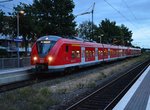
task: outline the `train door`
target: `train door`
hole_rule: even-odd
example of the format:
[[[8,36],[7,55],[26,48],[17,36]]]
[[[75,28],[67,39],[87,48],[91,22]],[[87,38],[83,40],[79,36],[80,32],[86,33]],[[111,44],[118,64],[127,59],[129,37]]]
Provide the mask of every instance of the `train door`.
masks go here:
[[[84,63],[85,61],[85,47],[81,47],[81,63]]]
[[[98,48],[95,48],[95,60],[98,61]]]
[[[110,48],[108,48],[108,60],[110,60]]]

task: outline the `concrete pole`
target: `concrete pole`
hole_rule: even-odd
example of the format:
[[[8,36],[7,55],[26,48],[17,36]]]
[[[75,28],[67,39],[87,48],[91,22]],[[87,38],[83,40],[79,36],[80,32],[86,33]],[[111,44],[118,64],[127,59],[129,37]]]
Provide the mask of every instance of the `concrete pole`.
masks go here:
[[[20,66],[20,60],[19,47],[19,42],[17,41],[16,40],[17,44],[17,55],[18,67]],[[17,38],[19,38],[19,12],[17,12]]]

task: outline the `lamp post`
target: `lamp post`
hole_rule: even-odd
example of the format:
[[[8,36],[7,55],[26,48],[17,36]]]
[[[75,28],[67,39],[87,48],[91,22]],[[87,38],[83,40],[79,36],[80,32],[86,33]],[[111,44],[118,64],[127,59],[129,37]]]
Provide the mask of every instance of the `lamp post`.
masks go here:
[[[99,37],[98,35],[100,42],[101,44],[102,42],[102,38],[103,34],[102,33]]]
[[[92,14],[92,38],[93,36],[93,15],[94,11],[95,3],[94,1],[93,7],[91,12]]]
[[[18,11],[17,14],[17,38],[19,38],[19,14],[24,14],[24,11]],[[19,42],[17,40],[17,53],[18,59],[17,57],[18,61],[18,68],[20,64],[20,60],[19,47]]]

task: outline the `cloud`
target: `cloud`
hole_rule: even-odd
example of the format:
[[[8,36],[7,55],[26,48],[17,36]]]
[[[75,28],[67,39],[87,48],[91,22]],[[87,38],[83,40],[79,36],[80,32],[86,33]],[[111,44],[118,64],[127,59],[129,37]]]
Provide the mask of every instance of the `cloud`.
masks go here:
[[[34,1],[30,0],[13,0],[13,1],[2,3],[0,5],[0,10],[1,8],[4,12],[8,13],[6,12],[12,12],[13,11],[13,7],[14,7],[20,4],[20,2],[28,4],[30,4]]]
[[[133,37],[134,41],[133,43],[137,42],[141,42],[137,44],[150,48],[150,43],[149,39],[150,31],[149,32],[150,26],[150,13],[149,15],[150,10],[149,6],[150,2],[149,0],[133,0],[135,1],[128,0],[107,0],[114,8],[116,8],[114,9],[104,1],[105,0],[73,0],[75,4],[75,9],[74,7],[73,13],[76,15],[87,11],[91,11],[93,3],[95,2],[94,15],[94,23],[98,25],[100,22],[106,18],[110,19],[112,21],[116,21],[117,25],[123,24],[129,28],[133,33]],[[0,4],[4,6],[0,6],[0,8],[5,10],[6,12],[10,12],[13,8],[13,6],[16,6],[20,1],[28,4],[34,2],[31,0],[13,0],[13,2],[3,3],[5,4]],[[86,20],[91,20],[91,14],[87,14],[89,15],[78,16],[75,20],[77,23],[78,24],[79,24]],[[121,16],[115,9],[116,9],[120,12],[123,16]],[[123,1],[124,1],[126,2],[124,3]],[[136,16],[136,20],[135,18]]]
[[[150,10],[149,6],[150,2],[149,0],[142,0],[136,1],[124,0],[106,0],[110,3],[115,9],[113,9],[112,7],[102,0],[97,0],[93,1],[89,0],[74,0],[76,6],[74,10],[74,13],[79,12],[89,8],[94,1],[95,3],[94,18],[94,22],[95,24],[99,24],[101,20],[105,19],[106,18],[110,19],[112,21],[116,21],[117,25],[119,25],[123,24],[129,28],[133,33],[133,39],[134,39],[133,43],[137,43],[138,45],[148,47],[150,48],[150,42],[149,38],[150,34],[150,18],[150,13],[149,15]],[[76,20],[77,23],[82,23],[82,21],[89,20],[91,20],[91,15],[85,15],[83,16],[77,17]],[[117,9],[119,11],[117,12],[116,10],[114,10]],[[123,15],[121,15],[118,13],[119,12]],[[124,1],[126,2],[124,3],[123,1]]]
[[[134,39],[133,44],[134,44],[138,46],[150,48],[150,26],[146,26],[144,27],[139,28],[135,30],[134,29],[133,38]]]

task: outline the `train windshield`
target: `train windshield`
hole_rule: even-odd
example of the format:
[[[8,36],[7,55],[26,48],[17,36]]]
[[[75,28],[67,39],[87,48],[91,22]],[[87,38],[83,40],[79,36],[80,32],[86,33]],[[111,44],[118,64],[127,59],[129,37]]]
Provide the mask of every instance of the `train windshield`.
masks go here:
[[[48,53],[54,45],[55,45],[56,41],[52,41],[47,40],[43,41],[38,41],[37,44],[37,48],[39,56],[43,57],[48,54]]]

